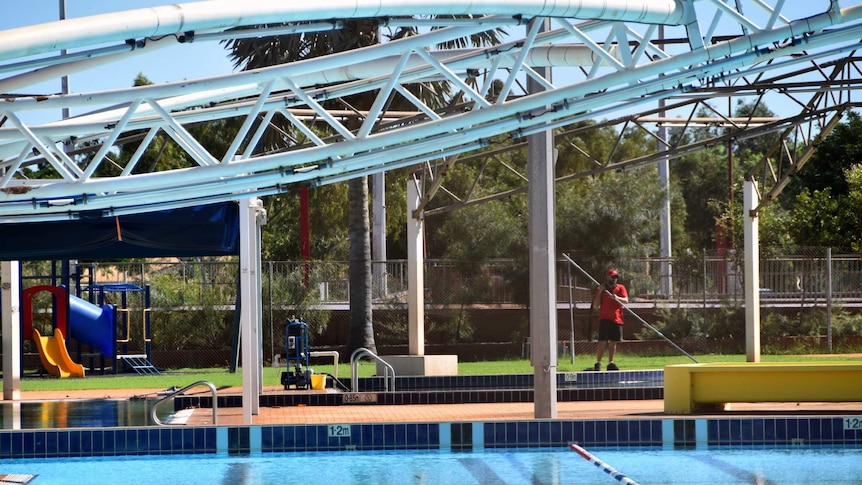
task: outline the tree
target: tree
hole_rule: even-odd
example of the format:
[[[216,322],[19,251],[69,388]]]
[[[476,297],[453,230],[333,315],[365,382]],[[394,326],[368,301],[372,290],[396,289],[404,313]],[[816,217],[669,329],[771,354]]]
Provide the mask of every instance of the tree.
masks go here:
[[[826,246],[859,250],[862,245],[862,231],[859,204],[862,199],[862,177],[860,173],[862,162],[862,117],[854,112],[849,112],[847,120],[837,126],[820,144],[811,159],[791,181],[786,190],[787,194],[783,193],[785,204],[792,203],[792,217],[791,232],[797,245]]]
[[[225,42],[235,66],[247,70],[306,59],[373,45],[379,41],[379,19],[367,18],[346,20],[341,29],[269,37],[257,39],[237,39]],[[368,183],[366,175],[348,181],[349,244],[350,328],[347,344],[347,354],[360,347],[376,352],[372,319],[371,292],[372,288],[370,226],[368,218]],[[448,85],[440,83],[412,87],[423,100],[438,100],[429,104],[432,108],[442,106],[449,91]],[[361,111],[369,109],[374,101],[374,93],[363,93],[353,97],[327,102],[326,107],[341,103]],[[493,30],[472,36],[469,40],[456,40],[451,44],[466,45],[468,41],[474,45],[498,43],[497,31]],[[389,35],[390,40],[416,34],[417,28],[408,27],[398,29]],[[391,104],[393,108],[409,104],[401,96],[395,94]],[[362,121],[357,118],[346,124],[349,129],[356,129]],[[282,145],[288,140],[275,140]]]
[[[820,144],[812,158],[793,178],[785,191],[791,202],[806,188],[810,191],[820,191],[829,188],[834,197],[846,196],[849,190],[847,181],[845,177],[845,171],[856,164],[862,163],[862,115],[852,111],[847,113],[847,120],[836,126]]]

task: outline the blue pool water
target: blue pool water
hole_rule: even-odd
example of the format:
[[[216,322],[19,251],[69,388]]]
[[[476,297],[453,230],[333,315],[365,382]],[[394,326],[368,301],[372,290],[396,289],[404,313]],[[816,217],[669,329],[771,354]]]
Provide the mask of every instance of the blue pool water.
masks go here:
[[[213,484],[260,485],[294,483],[383,484],[606,484],[619,483],[602,470],[569,449],[520,450],[458,452],[436,451],[334,452],[283,453],[248,456],[171,456],[6,460],[0,461],[0,473],[39,475],[31,483],[35,485],[113,483],[136,484],[168,483],[175,484]],[[821,484],[862,482],[862,449],[793,447],[784,449],[666,450],[637,448],[591,449],[593,455],[640,484]]]

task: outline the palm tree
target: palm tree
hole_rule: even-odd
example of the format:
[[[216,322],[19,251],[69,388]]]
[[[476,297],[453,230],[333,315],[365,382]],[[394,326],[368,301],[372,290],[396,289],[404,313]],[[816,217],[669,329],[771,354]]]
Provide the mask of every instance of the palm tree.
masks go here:
[[[348,20],[343,23],[343,29],[293,34],[251,39],[237,39],[225,42],[235,67],[248,70],[306,59],[373,45],[378,42],[380,19],[367,18]],[[376,353],[376,348],[372,318],[372,287],[371,250],[367,177],[363,176],[348,181],[349,225],[349,301],[350,311],[349,334],[346,348],[348,355],[358,348],[364,347]],[[441,83],[425,86],[417,94],[432,107],[439,107],[444,104],[449,92],[448,85]],[[456,39],[450,46],[465,46],[468,42],[475,46],[499,44],[499,31],[492,30],[475,35],[468,39]],[[372,105],[375,93],[363,93],[351,98],[328,102],[332,106],[339,102],[353,109],[368,110]],[[390,37],[394,39],[416,34],[416,28],[398,28]],[[278,149],[284,141],[279,137],[265,139],[266,149]],[[411,106],[403,99],[396,98],[390,103],[393,108],[400,105]],[[357,118],[347,128],[357,129],[362,120]]]

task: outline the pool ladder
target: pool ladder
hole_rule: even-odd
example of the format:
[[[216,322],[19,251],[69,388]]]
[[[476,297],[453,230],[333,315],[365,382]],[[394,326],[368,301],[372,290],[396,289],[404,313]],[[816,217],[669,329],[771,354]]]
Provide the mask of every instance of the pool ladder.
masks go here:
[[[151,418],[156,424],[162,426],[171,424],[169,423],[164,423],[157,417],[157,409],[162,403],[173,398],[191,388],[202,385],[208,387],[212,394],[213,425],[217,425],[218,409],[217,390],[213,384],[207,381],[201,380],[188,385],[178,390],[172,391],[166,396],[162,398],[154,404],[151,410]]]
[[[357,367],[359,359],[364,356],[370,357],[378,362],[383,364],[384,368],[384,381],[385,391],[390,392],[395,392],[395,372],[392,366],[383,360],[373,352],[365,348],[357,348],[351,355],[350,361],[351,365],[351,384],[352,392],[358,392],[358,371]]]

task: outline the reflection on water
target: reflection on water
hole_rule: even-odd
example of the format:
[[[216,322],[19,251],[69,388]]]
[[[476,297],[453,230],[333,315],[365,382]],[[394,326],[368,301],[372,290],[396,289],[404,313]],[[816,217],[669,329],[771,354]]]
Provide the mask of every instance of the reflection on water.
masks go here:
[[[38,402],[34,401],[14,402],[3,401],[0,407],[0,416],[2,416],[3,429],[47,429],[138,426],[155,425],[150,416],[151,409],[157,399],[120,400],[100,399],[98,400],[71,400]],[[163,421],[170,416],[170,405],[162,405],[158,411],[159,418]]]

